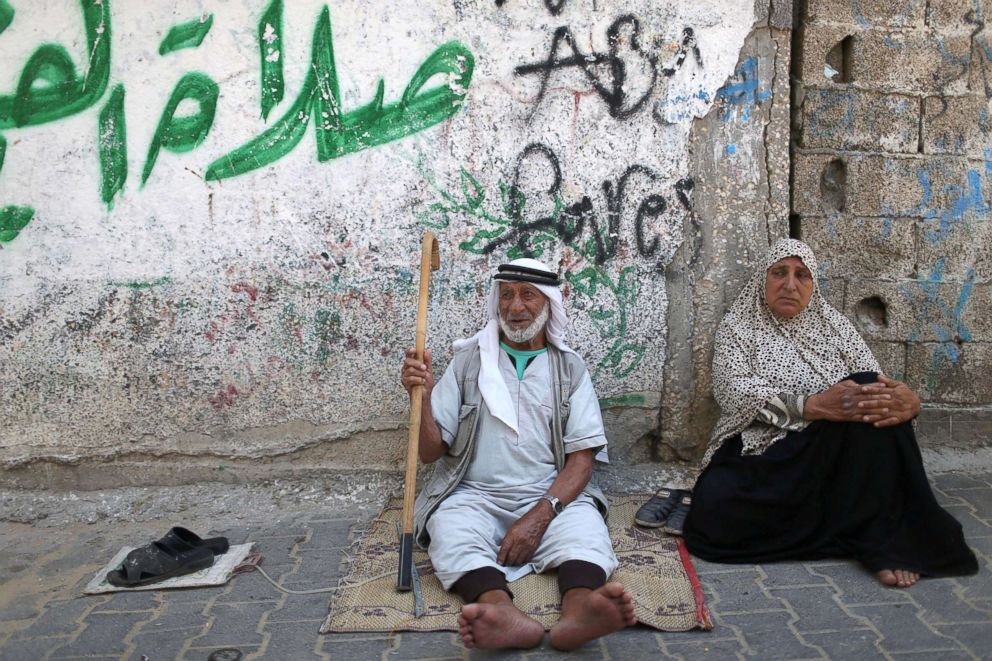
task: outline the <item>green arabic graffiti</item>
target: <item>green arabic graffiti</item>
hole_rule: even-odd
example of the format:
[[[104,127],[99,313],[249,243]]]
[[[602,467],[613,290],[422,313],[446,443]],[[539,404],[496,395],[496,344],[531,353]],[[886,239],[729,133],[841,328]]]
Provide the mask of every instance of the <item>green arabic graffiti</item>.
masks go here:
[[[0,208],[0,242],[9,242],[14,240],[22,229],[29,223],[35,213],[34,209],[29,207],[8,205]]]
[[[18,234],[31,220],[35,212],[31,207],[9,205],[0,207],[0,242],[11,242]],[[6,153],[7,143],[5,137],[0,134],[0,171],[1,173]]]
[[[158,156],[160,148],[164,148],[174,153],[182,153],[190,151],[199,145],[206,137],[213,123],[219,91],[218,85],[206,75],[198,72],[189,72],[177,84],[166,105],[151,143],[140,183],[144,185],[150,175]],[[199,105],[198,111],[191,115],[176,116],[175,112],[180,103],[187,99],[194,101]]]
[[[568,245],[585,259],[589,266],[576,273],[566,272],[565,277],[573,289],[573,306],[585,310],[603,341],[610,344],[606,354],[596,365],[592,375],[597,376],[606,369],[619,379],[627,376],[640,364],[647,349],[646,345],[627,341],[629,313],[640,295],[635,266],[623,267],[615,281],[603,266],[596,265],[596,243],[590,239],[582,244],[575,240]],[[488,226],[477,229],[472,239],[459,244],[459,248],[473,254],[486,254],[483,247],[486,243],[516,229],[511,216],[523,217],[527,197],[508,184],[499,183],[501,213],[493,213],[485,210],[486,190],[465,168],[461,169],[461,195],[442,189],[422,162],[418,162],[418,169],[443,200],[432,204],[418,216],[422,224],[437,229],[447,228],[454,216],[467,217],[471,226],[482,220]],[[528,235],[529,252],[526,256],[516,243],[507,253],[509,260],[527,256],[541,258],[547,244],[560,240],[552,233],[539,231]],[[556,194],[552,213],[556,218],[565,208],[564,202]],[[609,305],[600,304],[600,293],[605,293],[612,299]]]
[[[197,19],[188,22],[173,26],[159,46],[159,54],[164,55],[168,53],[187,48],[195,48],[200,45],[212,26],[213,20],[212,14],[205,18]]]
[[[13,7],[5,0],[0,0],[0,34],[9,26],[13,19],[14,13]]]
[[[302,138],[312,115],[315,119],[318,159],[322,162],[366,149],[411,135],[443,121],[458,112],[470,85],[475,57],[461,44],[450,42],[439,47],[423,62],[410,81],[398,102],[383,105],[384,83],[379,80],[374,98],[369,104],[347,113],[342,113],[338,81],[334,58],[329,9],[325,6],[314,30],[310,66],[301,92],[291,107],[273,126],[251,141],[215,161],[208,167],[205,177],[209,182],[242,174],[274,162],[289,153]],[[437,75],[446,76],[445,84],[422,91],[427,82]]]
[[[98,127],[98,143],[101,177],[101,199],[110,209],[114,197],[123,187],[127,177],[127,155],[126,124],[123,105],[125,93],[123,84],[118,84],[112,91],[109,99],[100,112]]]
[[[380,78],[372,102],[343,114],[335,64],[329,10],[325,5],[314,29],[310,65],[302,90],[294,103],[274,125],[253,140],[211,163],[204,178],[219,181],[272,163],[291,151],[304,135],[311,117],[315,116],[318,160],[322,162],[409,136],[448,119],[459,111],[472,79],[475,56],[462,45],[452,41],[437,48],[417,69],[398,101],[384,105],[384,83]],[[65,48],[56,44],[41,44],[23,65],[14,94],[0,95],[0,130],[42,124],[80,113],[99,101],[108,87],[111,52],[110,0],[81,0],[89,62],[82,78]],[[218,85],[203,73],[189,72],[178,82],[164,108],[146,156],[140,187],[145,186],[162,148],[177,154],[190,151],[203,142],[212,127],[219,93]],[[117,85],[100,111],[97,136],[101,178],[101,198],[110,209],[127,180],[127,142],[123,84]],[[282,30],[283,0],[271,0],[258,26],[259,45],[262,56],[262,113],[264,118],[283,99]],[[159,48],[160,54],[199,46],[213,25],[212,16],[173,26]],[[0,240],[11,241],[35,214],[30,207],[4,206],[0,218]],[[8,0],[0,0],[0,32],[11,23],[14,12]],[[199,106],[194,113],[176,115],[177,107],[188,98]],[[434,87],[426,87],[437,76],[443,81]]]
[[[65,48],[54,44],[44,44],[35,51],[23,67],[14,95],[0,95],[0,129],[43,124],[81,112],[100,99],[107,87],[109,74],[111,49],[110,0],[81,0],[86,34],[87,50],[90,55],[89,67],[81,80]]]
[[[282,0],[272,0],[258,23],[258,40],[260,53],[261,87],[261,98],[262,118],[267,119],[270,112],[275,105],[282,101],[284,94],[283,62],[282,53],[282,20],[283,4]]]

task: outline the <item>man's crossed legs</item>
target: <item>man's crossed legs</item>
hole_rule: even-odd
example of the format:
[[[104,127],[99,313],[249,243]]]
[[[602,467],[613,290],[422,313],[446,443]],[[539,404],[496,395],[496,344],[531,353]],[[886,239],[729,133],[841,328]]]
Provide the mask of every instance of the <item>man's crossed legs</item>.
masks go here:
[[[444,501],[427,523],[431,537],[430,554],[437,574],[445,586],[460,595],[466,603],[459,618],[460,634],[466,647],[487,649],[536,647],[543,640],[544,626],[515,607],[504,573],[507,568],[498,567],[496,555],[507,529],[534,504],[522,503],[515,509],[469,492],[457,491]],[[636,623],[633,600],[620,583],[606,583],[607,573],[617,566],[605,522],[591,498],[583,495],[552,521],[530,563],[539,571],[557,567],[559,587],[562,598],[562,616],[550,631],[550,643],[559,650],[573,650],[592,640]]]

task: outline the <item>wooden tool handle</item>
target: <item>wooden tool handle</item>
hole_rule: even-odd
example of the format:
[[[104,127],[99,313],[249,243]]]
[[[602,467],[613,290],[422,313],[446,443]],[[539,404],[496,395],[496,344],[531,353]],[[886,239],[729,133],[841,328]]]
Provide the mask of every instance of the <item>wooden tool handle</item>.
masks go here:
[[[417,385],[412,388],[404,487],[404,496],[402,518],[403,525],[401,541],[400,566],[398,577],[398,590],[407,591],[411,589],[412,538],[420,430],[423,399],[423,386]],[[439,259],[437,241],[432,233],[428,232],[424,235],[421,259],[420,281],[415,346],[417,359],[423,362],[426,342],[428,296],[431,270],[439,267]]]

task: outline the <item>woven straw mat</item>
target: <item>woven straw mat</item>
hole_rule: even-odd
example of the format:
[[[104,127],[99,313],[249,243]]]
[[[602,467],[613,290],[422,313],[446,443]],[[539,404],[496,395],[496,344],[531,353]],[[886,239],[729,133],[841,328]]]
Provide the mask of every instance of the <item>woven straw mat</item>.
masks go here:
[[[459,597],[444,590],[435,575],[426,553],[418,548],[414,554],[414,561],[420,578],[424,612],[420,618],[415,617],[414,592],[397,592],[398,540],[402,502],[393,498],[357,543],[357,552],[349,573],[343,580],[321,632],[410,631],[458,630],[457,617],[463,602]],[[634,513],[651,495],[610,496],[609,528],[619,566],[609,580],[622,582],[635,601],[637,619],[641,623],[663,631],[684,631],[696,628],[712,628],[691,560],[680,538],[667,537],[659,530],[649,530],[632,525]],[[529,575],[511,584],[516,606],[548,628],[559,619],[560,608],[556,574]]]

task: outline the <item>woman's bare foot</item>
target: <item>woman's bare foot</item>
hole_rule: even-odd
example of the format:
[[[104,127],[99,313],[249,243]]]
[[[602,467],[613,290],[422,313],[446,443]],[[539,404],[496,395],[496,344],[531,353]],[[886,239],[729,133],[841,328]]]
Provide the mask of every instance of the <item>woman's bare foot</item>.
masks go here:
[[[886,570],[878,571],[877,575],[881,583],[886,586],[903,588],[911,586],[917,582],[919,578],[919,573],[901,569],[891,570]]]
[[[511,604],[472,603],[463,606],[459,618],[459,631],[464,645],[468,648],[493,649],[517,648],[528,649],[539,646],[544,636],[544,626],[528,616]]]
[[[621,584],[613,582],[605,585],[593,591],[585,588],[575,588],[566,592],[563,601],[561,619],[550,629],[550,643],[558,650],[568,651],[576,649],[589,641],[616,631],[636,623],[633,600]]]

